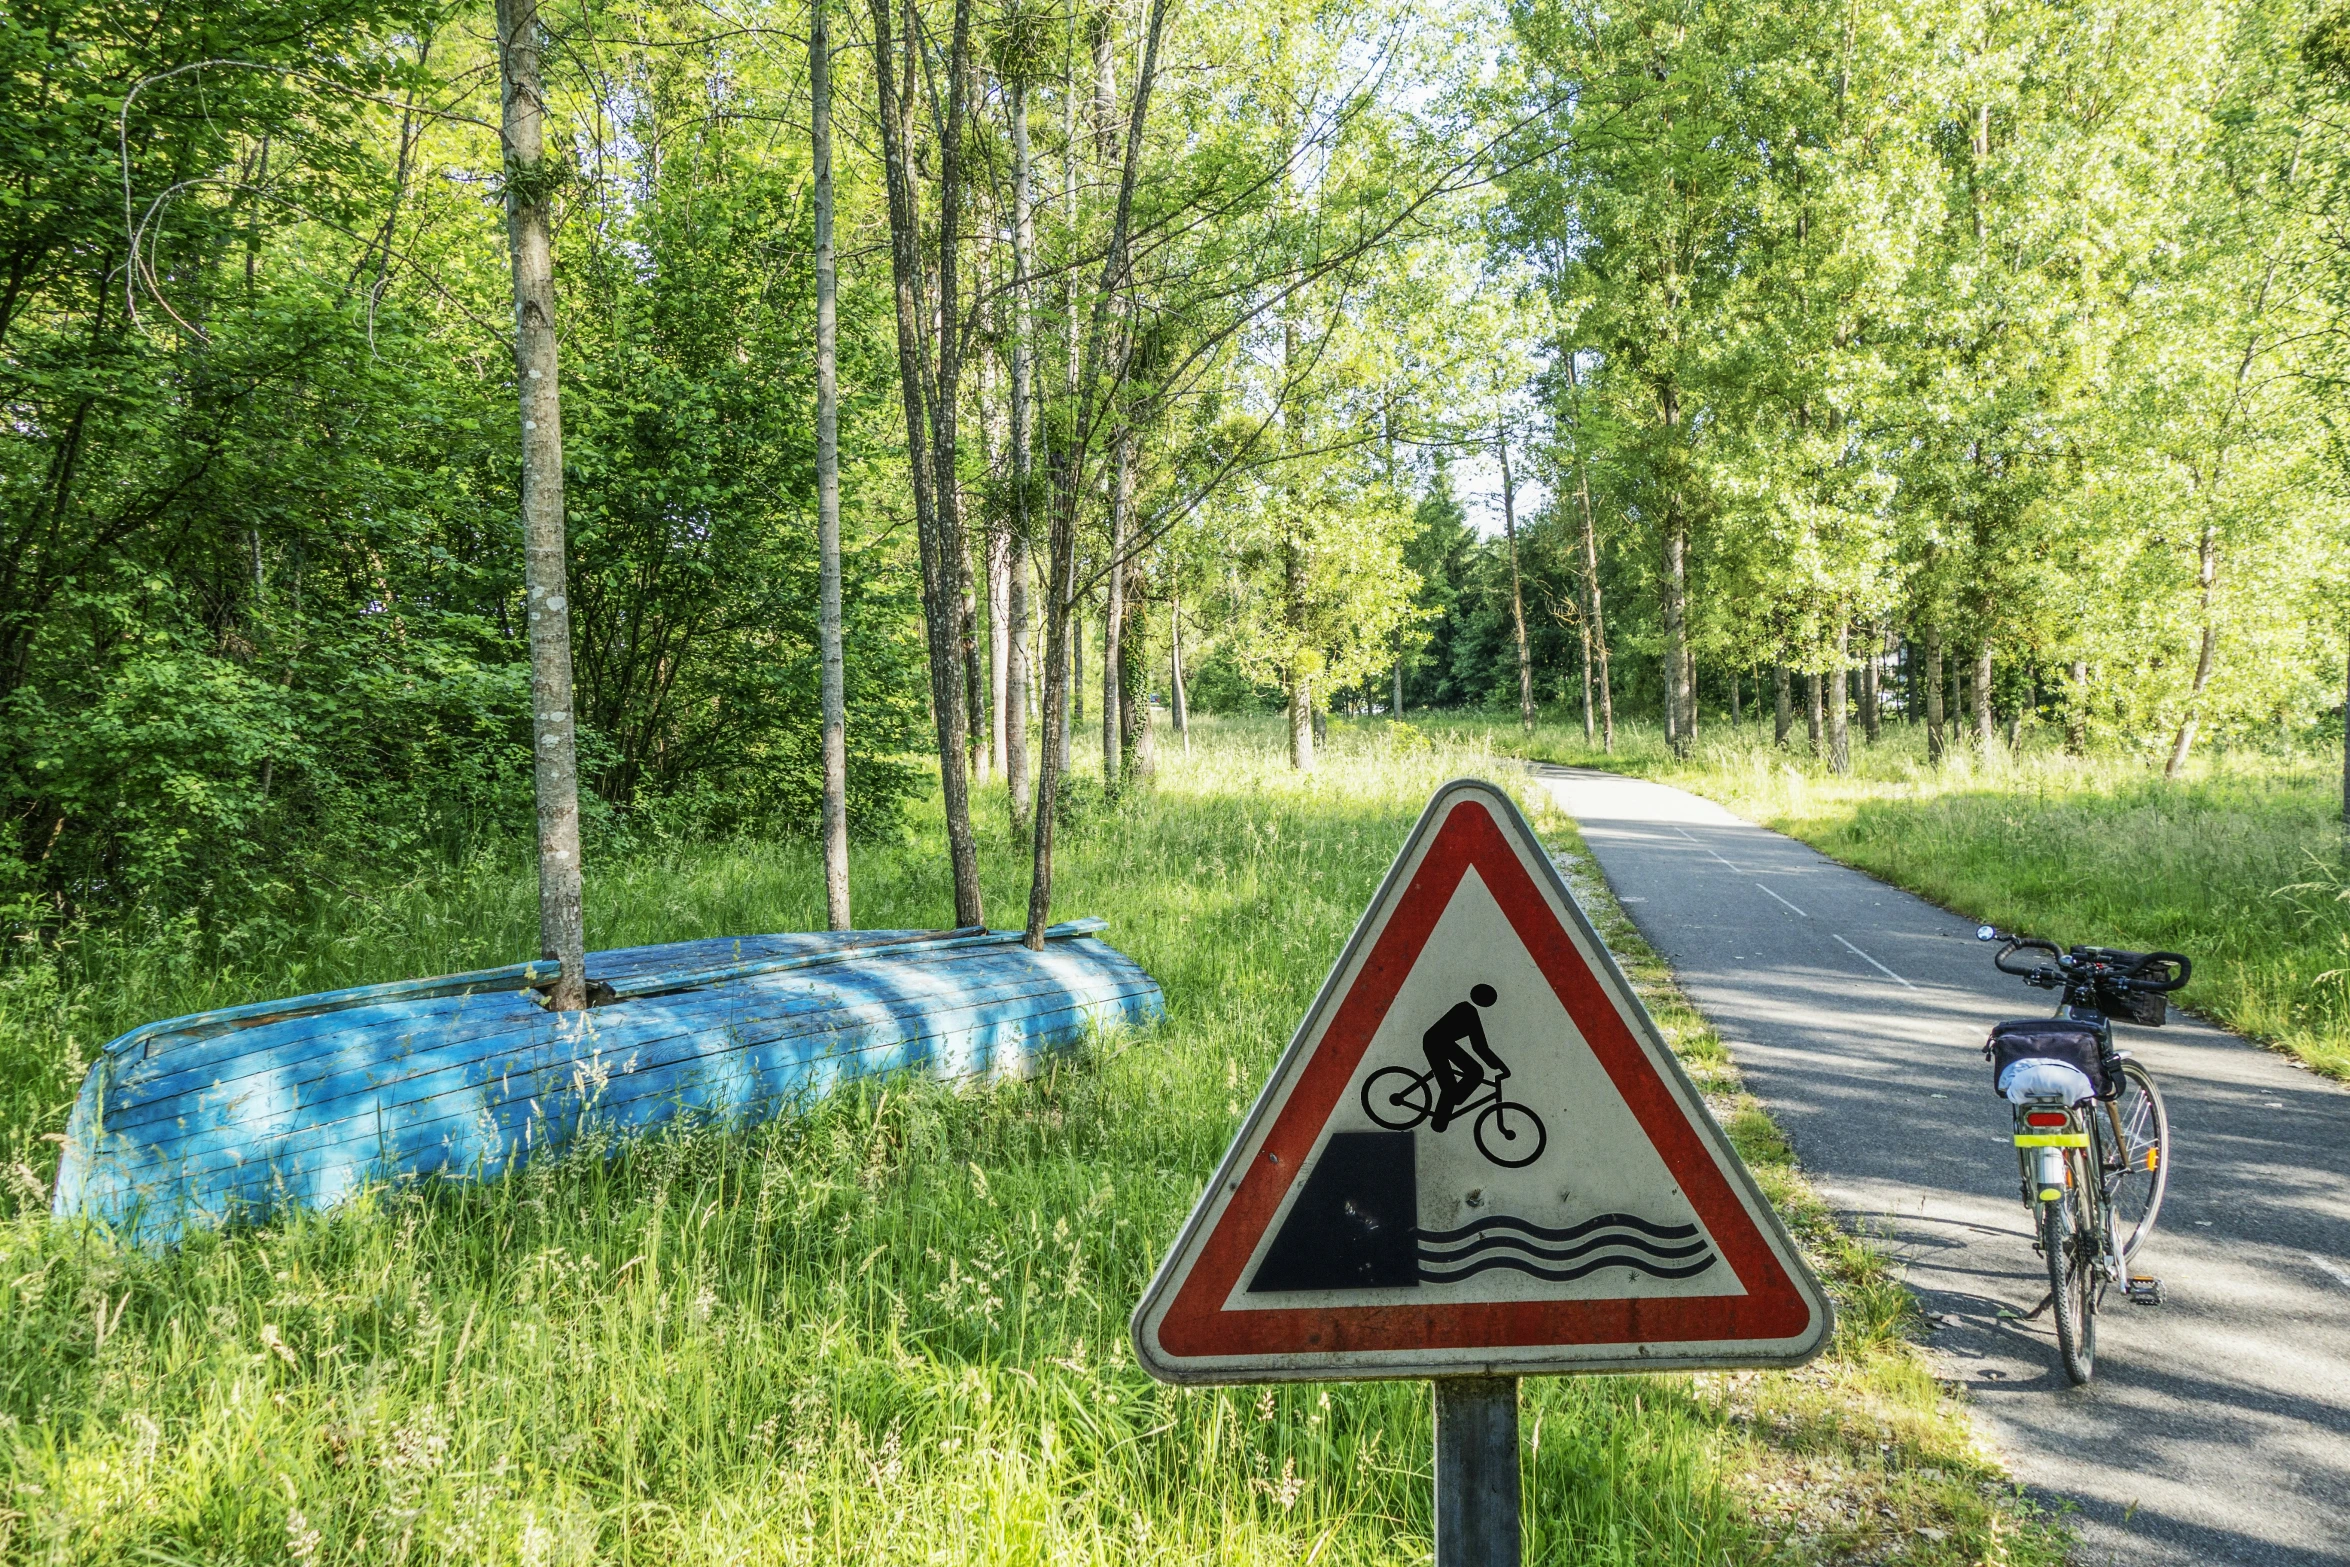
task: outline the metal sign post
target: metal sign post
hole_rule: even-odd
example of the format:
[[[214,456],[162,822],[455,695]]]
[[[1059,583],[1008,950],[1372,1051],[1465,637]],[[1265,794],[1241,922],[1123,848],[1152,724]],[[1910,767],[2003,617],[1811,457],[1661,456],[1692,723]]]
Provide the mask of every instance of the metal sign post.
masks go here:
[[[1444,1377],[1434,1380],[1435,1442],[1435,1567],[1520,1567],[1522,1548],[1517,1377]]]

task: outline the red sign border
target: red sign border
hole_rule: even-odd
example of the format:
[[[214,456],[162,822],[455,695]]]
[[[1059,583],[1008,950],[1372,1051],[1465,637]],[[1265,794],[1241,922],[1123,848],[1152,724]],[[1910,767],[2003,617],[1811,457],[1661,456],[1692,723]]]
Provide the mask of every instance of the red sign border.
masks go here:
[[[1574,941],[1481,793],[1491,785],[1453,785],[1432,839],[1346,990],[1321,1008],[1331,1014],[1231,1198],[1197,1248],[1155,1333],[1158,1351],[1171,1363],[1245,1357],[1392,1356],[1441,1351],[1515,1351],[1567,1346],[1787,1343],[1815,1327],[1824,1342],[1826,1311],[1789,1272]],[[1367,1048],[1461,881],[1472,867],[1479,874],[1708,1230],[1747,1294],[1736,1296],[1224,1309],[1242,1271],[1334,1111]]]

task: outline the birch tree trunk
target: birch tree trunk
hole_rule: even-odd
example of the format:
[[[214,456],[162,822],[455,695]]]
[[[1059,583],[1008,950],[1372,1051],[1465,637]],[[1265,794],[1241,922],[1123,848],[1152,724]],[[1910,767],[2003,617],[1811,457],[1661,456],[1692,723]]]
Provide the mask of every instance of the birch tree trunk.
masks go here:
[[[1593,657],[1590,624],[1587,616],[1583,620],[1580,631],[1582,715],[1587,747],[1593,742],[1595,735],[1595,723],[1592,661]]]
[[[913,80],[901,94],[892,47],[892,0],[870,0],[883,161],[888,189],[901,392],[905,408],[921,567],[931,690],[958,927],[980,925],[983,915],[975,845],[970,824],[966,757],[968,726],[960,653],[962,535],[951,468],[955,453],[955,222],[959,215],[961,99],[968,62],[969,0],[958,0],[949,76],[948,133],[942,153],[939,278],[940,370],[936,401],[930,396],[921,280],[920,229],[908,152]]]
[[[2185,763],[2199,730],[2202,701],[2214,668],[2218,637],[2213,611],[2213,591],[2216,574],[2216,538],[2214,529],[2207,523],[2200,537],[2198,569],[2202,623],[2199,655],[2185,713],[2165,767],[2165,778],[2175,778]]]
[[[1004,759],[1010,825],[1015,842],[1025,842],[1029,828],[1028,713],[1032,672],[1028,636],[1031,617],[1028,594],[1033,533],[1034,373],[1032,282],[1034,247],[1034,210],[1026,80],[1016,78],[1010,90],[1014,161],[1014,326],[1009,436],[1016,495],[1006,554],[1008,594]]]
[[[1687,755],[1691,745],[1689,666],[1686,620],[1686,525],[1668,502],[1664,541],[1664,573],[1661,598],[1665,635],[1666,708],[1669,743],[1677,755]]]
[[[1791,693],[1791,673],[1784,663],[1774,663],[1773,670],[1774,709],[1774,745],[1782,749],[1786,747],[1793,721]]]
[[[1124,560],[1133,487],[1131,430],[1122,420],[1112,436],[1113,456],[1109,540],[1110,567],[1107,574],[1102,667],[1102,774],[1106,793],[1114,794],[1119,787],[1123,745],[1121,645],[1124,631],[1126,576]]]
[[[1564,359],[1570,390],[1575,440],[1574,451],[1577,494],[1581,521],[1586,630],[1589,639],[1586,652],[1586,740],[1591,738],[1589,690],[1590,658],[1596,652],[1598,695],[1604,751],[1612,755],[1614,736],[1609,658],[1596,553],[1596,528],[1589,488],[1580,414],[1579,375],[1576,350],[1571,347]]]
[[[1170,637],[1171,715],[1174,731],[1182,739],[1185,753],[1189,755],[1189,724],[1182,649],[1181,626],[1182,616],[1179,585],[1170,572]]]
[[[1979,647],[1972,688],[1972,714],[1978,750],[1988,758],[1996,741],[1991,694],[1994,666],[1994,649],[1990,638],[1986,635]]]
[[[1860,668],[1860,689],[1859,700],[1865,740],[1873,747],[1881,738],[1881,650],[1873,630],[1868,639],[1869,651]]]
[[[1849,716],[1849,622],[1840,622],[1837,630],[1836,663],[1829,677],[1827,697],[1828,709],[1828,758],[1831,771],[1839,775],[1850,774]]]
[[[812,0],[810,54],[815,223],[818,536],[820,566],[818,632],[821,672],[822,771],[822,838],[828,925],[833,930],[852,929],[845,793],[845,680],[842,631],[838,420],[836,276],[827,0]]]
[[[1515,637],[1522,731],[1531,735],[1535,726],[1535,713],[1529,645],[1525,622],[1523,595],[1514,519],[1514,477],[1511,469],[1507,425],[1497,425],[1497,447],[1501,469],[1506,543],[1511,576],[1513,629]]]
[[[988,718],[987,776],[1004,777],[1006,770],[1006,710],[1008,705],[1010,649],[1014,640],[1010,601],[1010,524],[1006,518],[993,517],[983,531],[988,684],[985,701]],[[995,403],[996,359],[990,354],[982,358],[983,376],[980,398],[983,434],[991,448],[996,429],[991,412]],[[991,474],[996,471],[996,454],[988,449],[983,452],[983,468]]]
[[[1925,629],[1925,690],[1929,765],[1940,765],[1945,755],[1944,646],[1942,629],[1938,623],[1929,622]]]
[[[544,104],[536,0],[498,0],[496,13],[500,50],[506,200],[516,314],[516,359],[521,429],[521,505],[525,550],[525,603],[531,670],[542,954],[559,965],[548,1002],[556,1012],[578,1012],[587,1006],[572,658],[568,604],[557,342],[551,256],[551,172],[544,158]]]
[[[2088,666],[2085,660],[2076,660],[2070,664],[2070,688],[2067,693],[2066,746],[2068,753],[2080,755],[2086,750],[2088,707]]]
[[[1817,671],[1807,672],[1806,696],[1808,711],[1808,737],[1810,752],[1815,758],[1823,755],[1825,706],[1823,680]]]
[[[1072,323],[1073,413],[1066,435],[1053,452],[1053,506],[1047,603],[1047,709],[1058,709],[1069,689],[1068,628],[1075,579],[1076,527],[1084,486],[1084,442],[1091,423],[1110,310],[1129,263],[1129,235],[1140,152],[1168,0],[1153,0],[1148,18],[1141,65],[1136,80],[1109,243],[1098,282],[1082,362],[1076,358]],[[1025,944],[1040,951],[1049,917],[1053,867],[1054,810],[1064,759],[1050,746],[1038,777],[1032,848],[1032,870]],[[1074,216],[1074,149],[1070,154],[1070,198]]]

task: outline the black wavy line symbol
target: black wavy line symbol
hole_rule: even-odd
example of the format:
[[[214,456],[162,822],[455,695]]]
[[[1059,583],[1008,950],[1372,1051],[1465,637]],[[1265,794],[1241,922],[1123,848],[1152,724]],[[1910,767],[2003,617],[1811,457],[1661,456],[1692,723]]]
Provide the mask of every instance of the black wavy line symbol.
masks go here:
[[[1568,1282],[1611,1267],[1623,1267],[1665,1279],[1690,1278],[1711,1268],[1717,1259],[1695,1225],[1664,1226],[1626,1214],[1605,1214],[1565,1229],[1554,1229],[1507,1216],[1492,1216],[1449,1231],[1419,1233],[1417,1241],[1418,1278],[1425,1283],[1456,1282],[1493,1269],[1510,1269],[1550,1282]]]

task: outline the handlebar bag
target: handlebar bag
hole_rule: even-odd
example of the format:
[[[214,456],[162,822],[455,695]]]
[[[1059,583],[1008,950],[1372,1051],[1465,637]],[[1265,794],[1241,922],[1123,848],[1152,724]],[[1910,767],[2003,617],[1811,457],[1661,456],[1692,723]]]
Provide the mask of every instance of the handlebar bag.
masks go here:
[[[2167,1017],[2167,999],[2161,992],[2131,989],[2123,990],[2101,982],[2097,987],[2098,1007],[2110,1017],[2141,1026],[2155,1027],[2164,1025]]]
[[[2115,1078],[2097,1031],[2062,1017],[2005,1021],[1994,1026],[1983,1050],[1992,1065],[1994,1093],[2007,1067],[2020,1060],[2034,1059],[2058,1061],[2083,1073],[2099,1098],[2112,1097]]]

